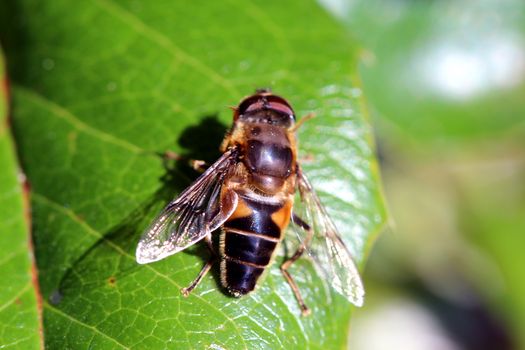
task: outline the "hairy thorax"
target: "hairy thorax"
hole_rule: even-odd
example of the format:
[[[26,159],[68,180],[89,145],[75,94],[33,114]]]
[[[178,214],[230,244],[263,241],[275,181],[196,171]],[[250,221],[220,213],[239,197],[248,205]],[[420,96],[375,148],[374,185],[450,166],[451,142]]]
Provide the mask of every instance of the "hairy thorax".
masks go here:
[[[292,149],[291,141],[286,130],[282,127],[259,123],[248,123],[243,126],[244,132],[244,139],[243,150],[244,157],[243,162],[249,174],[249,183],[259,191],[265,194],[271,195],[276,193],[282,191],[286,181],[295,170],[295,159]]]

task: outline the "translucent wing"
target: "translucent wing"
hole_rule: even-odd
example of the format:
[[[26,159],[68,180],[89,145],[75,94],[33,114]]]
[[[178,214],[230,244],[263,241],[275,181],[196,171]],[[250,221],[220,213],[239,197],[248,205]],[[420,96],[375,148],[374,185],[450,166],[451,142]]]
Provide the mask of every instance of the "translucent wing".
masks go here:
[[[300,240],[305,246],[307,251],[312,258],[319,273],[336,291],[344,296],[352,303],[357,306],[362,306],[364,299],[364,288],[358,270],[348,249],[340,237],[334,224],[330,218],[310,183],[303,173],[298,170],[297,185],[301,199],[294,206],[292,221]]]
[[[221,205],[221,189],[225,179],[234,168],[237,154],[236,150],[232,149],[226,152],[193,183],[174,200],[167,205],[146,230],[138,244],[136,252],[136,259],[138,263],[143,264],[160,260],[170,255],[174,254],[199,241],[218,227],[228,218],[237,206],[237,195],[232,191],[226,193],[222,200],[227,202]]]

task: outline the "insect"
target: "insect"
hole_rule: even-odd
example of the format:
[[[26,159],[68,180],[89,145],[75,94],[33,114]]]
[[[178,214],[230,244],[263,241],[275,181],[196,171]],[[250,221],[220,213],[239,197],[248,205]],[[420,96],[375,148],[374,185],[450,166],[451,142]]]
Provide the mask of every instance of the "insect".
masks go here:
[[[364,289],[357,269],[347,248],[337,233],[336,228],[297,161],[297,148],[295,132],[305,118],[297,123],[293,109],[285,99],[265,90],[258,90],[255,94],[243,99],[234,111],[232,128],[228,131],[221,146],[222,156],[201,175],[197,180],[166,206],[145,232],[139,242],[136,252],[137,263],[143,264],[159,261],[204,239],[213,255],[192,283],[181,291],[186,297],[197,286],[216,260],[220,260],[221,284],[233,296],[240,297],[254,290],[264,270],[269,266],[290,222],[300,241],[298,248],[292,256],[282,264],[281,271],[294,293],[304,316],[310,313],[289,270],[290,266],[306,252],[312,257],[318,271],[331,286],[355,305],[361,306],[364,298]],[[219,248],[214,247],[211,234],[218,229],[220,233]],[[299,200],[293,200],[297,191]]]

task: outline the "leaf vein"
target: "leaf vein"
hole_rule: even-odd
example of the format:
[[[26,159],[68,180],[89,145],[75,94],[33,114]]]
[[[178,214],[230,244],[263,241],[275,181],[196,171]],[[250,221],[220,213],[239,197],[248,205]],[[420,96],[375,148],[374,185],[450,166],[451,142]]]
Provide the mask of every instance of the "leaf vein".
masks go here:
[[[285,62],[289,63],[291,56],[292,51],[289,49],[290,45],[285,41],[286,37],[280,29],[280,26],[273,22],[273,20],[265,14],[255,2],[247,1],[243,1],[239,4],[231,0],[228,1],[233,4],[238,4],[240,9],[241,9],[249,16],[253,19],[268,33],[276,39],[276,43],[280,48],[284,56]],[[287,67],[282,67],[282,69],[289,70]]]
[[[10,299],[0,306],[0,312],[1,312],[12,304],[23,294],[28,291],[31,286],[31,281],[30,281],[23,287],[21,288],[19,292]]]
[[[0,259],[0,266],[6,264],[13,259],[14,259],[14,257],[23,253],[25,253],[26,246],[24,241],[24,245],[23,243],[20,248],[5,255]]]
[[[104,333],[95,327],[85,323],[58,309],[52,306],[46,302],[44,305],[44,307],[52,312],[69,320],[86,328],[91,330],[97,334],[101,335],[103,337],[112,341],[119,346],[124,349],[130,349],[124,345],[117,340]]]
[[[118,138],[112,135],[86,124],[68,110],[34,91],[18,85],[16,87],[17,91],[27,99],[39,105],[53,113],[57,117],[65,121],[80,131],[106,142],[117,145],[134,153],[144,153],[146,151],[135,145],[127,141]]]
[[[97,0],[97,3],[107,11],[118,17],[136,31],[137,33],[142,35],[166,50],[177,59],[179,59],[207,77],[216,84],[223,87],[234,96],[241,96],[239,92],[230,81],[205,64],[176,45],[165,35],[147,24],[135,15],[127,10],[116,4],[112,1],[106,0]]]

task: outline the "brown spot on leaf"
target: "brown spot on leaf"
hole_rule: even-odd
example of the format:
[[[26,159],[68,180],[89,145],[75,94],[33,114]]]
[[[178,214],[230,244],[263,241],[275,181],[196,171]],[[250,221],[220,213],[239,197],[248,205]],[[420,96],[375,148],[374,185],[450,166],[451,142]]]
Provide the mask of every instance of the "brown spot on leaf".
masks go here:
[[[112,287],[114,287],[116,283],[116,278],[113,276],[112,276],[108,278],[108,284]]]

